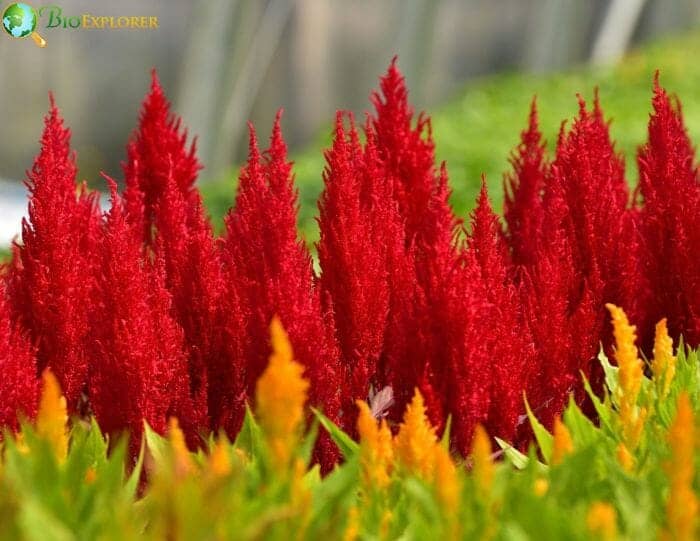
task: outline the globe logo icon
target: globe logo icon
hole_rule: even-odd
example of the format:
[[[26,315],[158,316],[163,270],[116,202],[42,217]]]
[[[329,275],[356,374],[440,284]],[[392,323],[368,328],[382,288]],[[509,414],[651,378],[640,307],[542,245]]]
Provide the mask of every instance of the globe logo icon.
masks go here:
[[[6,8],[3,14],[2,19],[3,26],[7,33],[16,38],[24,38],[30,35],[38,46],[43,47],[46,45],[46,41],[35,31],[37,24],[37,15],[34,9],[30,5],[23,3],[13,3]]]

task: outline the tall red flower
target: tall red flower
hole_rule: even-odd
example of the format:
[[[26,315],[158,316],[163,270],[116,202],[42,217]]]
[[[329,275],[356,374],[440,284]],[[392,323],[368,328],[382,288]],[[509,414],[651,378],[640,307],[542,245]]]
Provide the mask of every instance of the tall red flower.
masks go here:
[[[181,127],[181,119],[171,113],[169,103],[160,84],[155,70],[153,70],[150,93],[145,97],[140,116],[138,129],[132,137],[127,149],[128,156],[124,168],[126,187],[124,195],[125,205],[130,220],[143,228],[143,237],[147,244],[151,244],[157,204],[169,186],[170,177],[184,198],[194,206],[198,205],[198,197],[194,185],[198,172],[202,168],[196,157],[196,145],[194,141],[187,147],[187,131]]]
[[[425,399],[431,421],[440,429],[445,421],[444,397],[440,397],[437,388],[443,386],[439,375],[446,369],[449,352],[452,347],[446,336],[451,313],[446,306],[455,286],[459,257],[455,240],[459,225],[448,202],[450,192],[447,183],[447,172],[444,166],[436,172],[434,149],[429,118],[422,115],[414,122],[405,82],[394,60],[380,83],[380,92],[375,92],[371,98],[376,109],[367,126],[368,141],[373,142],[386,173],[376,178],[374,183],[391,182],[394,200],[403,224],[402,234],[405,250],[395,254],[390,286],[390,302],[385,349],[380,364],[386,380],[392,384],[396,398],[394,413],[398,419],[413,394],[414,387],[419,386]],[[385,229],[384,235],[390,239],[396,234]]]
[[[64,392],[71,412],[76,412],[87,381],[89,355],[86,351],[86,341],[89,337],[91,316],[90,311],[95,302],[94,283],[94,270],[99,217],[96,198],[87,192],[85,186],[77,187],[75,157],[70,148],[70,131],[63,126],[63,121],[52,97],[41,141],[41,150],[28,174],[26,183],[30,191],[29,216],[22,222],[22,240],[15,248],[15,253],[8,279],[8,292],[14,315],[27,330],[31,339],[37,346],[37,367],[40,372],[49,367],[54,372]]]
[[[144,100],[139,126],[128,146],[128,158],[125,168],[126,180],[125,201],[129,221],[143,227],[146,246],[153,248],[164,266],[166,277],[165,284],[173,299],[173,315],[184,331],[192,398],[199,425],[208,425],[208,408],[219,409],[216,390],[209,398],[208,381],[219,376],[222,357],[220,334],[219,302],[223,286],[220,260],[212,230],[205,213],[199,192],[194,187],[196,175],[201,167],[196,157],[194,143],[188,146],[186,130],[182,129],[180,119],[171,113],[169,104],[154,72],[150,92]]]
[[[414,124],[413,117],[413,110],[408,101],[408,93],[404,78],[397,66],[397,61],[395,57],[387,71],[380,81],[380,91],[372,93],[371,100],[375,108],[375,113],[370,119],[368,130],[373,132],[379,156],[386,165],[393,180],[394,196],[399,206],[399,211],[405,222],[407,245],[413,242],[416,237],[423,235],[430,235],[433,224],[426,220],[426,214],[431,212],[430,206],[434,199],[437,186],[435,168],[434,144],[428,116],[419,115]],[[452,218],[451,209],[443,206],[442,211],[448,214],[448,220]]]
[[[501,225],[490,204],[484,182],[475,210],[472,215],[472,230],[468,240],[468,248],[477,263],[485,297],[484,315],[472,323],[475,327],[480,323],[484,326],[477,330],[487,344],[486,356],[476,362],[486,366],[490,365],[491,402],[486,423],[490,434],[511,441],[515,440],[520,416],[524,413],[523,393],[535,368],[535,346],[527,327],[521,307],[520,293],[513,279],[512,261]]]
[[[533,264],[537,248],[537,239],[540,234],[543,210],[542,205],[542,198],[548,166],[546,155],[546,146],[539,129],[536,100],[532,100],[528,126],[521,134],[521,142],[511,155],[510,161],[513,170],[504,176],[504,218],[507,225],[507,234],[512,253],[513,262],[517,265]]]
[[[700,189],[694,151],[685,127],[679,102],[671,100],[665,90],[659,86],[658,73],[654,82],[653,112],[649,121],[647,144],[640,150],[638,158],[640,173],[639,191],[644,200],[640,215],[646,250],[645,265],[651,289],[649,321],[667,317],[671,333],[677,336],[682,334],[688,344],[694,347],[700,344],[700,273],[695,256],[700,248],[700,234],[696,225],[700,204]]]
[[[627,269],[621,264],[623,260],[621,256],[629,251],[627,232],[624,228],[626,211],[630,197],[624,173],[624,158],[616,152],[609,134],[609,124],[605,122],[596,92],[593,111],[587,111],[585,102],[579,98],[579,114],[568,133],[562,131],[557,148],[557,154],[552,166],[554,175],[559,177],[564,198],[570,214],[570,234],[575,250],[576,265],[584,276],[589,276],[597,266],[604,284],[602,294],[606,302],[625,304],[627,300],[623,283]]]
[[[320,216],[319,220],[320,238],[318,245],[319,264],[322,270],[319,283],[324,307],[332,315],[343,364],[341,373],[346,384],[342,387],[343,427],[352,433],[355,429],[355,400],[367,398],[371,385],[376,389],[382,383],[377,376],[377,364],[383,349],[390,295],[389,276],[396,253],[403,252],[402,227],[394,201],[390,179],[378,156],[371,135],[365,149],[359,142],[357,133],[352,122],[349,134],[344,130],[342,113],[337,114],[333,147],[326,153],[327,164],[324,174],[325,189],[319,202]]]
[[[182,330],[171,317],[171,298],[164,285],[164,271],[162,261],[144,259],[141,247],[141,231],[127,221],[123,204],[116,191],[116,186],[111,180],[112,204],[103,232],[99,282],[100,303],[97,308],[97,319],[101,324],[95,327],[92,352],[93,359],[90,386],[91,403],[96,417],[104,431],[112,434],[127,430],[131,433],[132,452],[138,448],[144,419],[155,431],[164,434],[169,416],[177,416],[191,443],[196,440],[197,420],[193,415],[189,392],[189,379],[184,351]]]
[[[165,285],[172,297],[172,316],[183,329],[190,385],[190,393],[194,406],[194,413],[198,428],[210,427],[209,412],[210,405],[216,409],[216,397],[209,394],[209,382],[220,376],[219,366],[229,361],[222,350],[220,316],[220,298],[224,287],[221,265],[211,226],[205,217],[199,194],[194,192],[190,205],[175,185],[172,176],[155,209],[155,254],[162,263],[165,276]]]
[[[18,324],[12,323],[9,303],[6,296],[5,285],[0,274],[0,372],[2,376],[0,380],[0,429],[7,428],[14,431],[19,429],[19,417],[23,415],[31,419],[35,414],[37,409],[39,393],[39,383],[36,364],[35,351],[24,331]]]
[[[224,294],[235,300],[239,308],[238,314],[223,314],[234,319],[225,323],[225,341],[232,349],[230,357],[235,365],[229,401],[232,407],[228,419],[222,420],[229,433],[236,434],[242,417],[242,404],[253,395],[255,382],[265,368],[270,351],[268,329],[271,318],[277,314],[288,333],[297,360],[303,364],[311,384],[310,402],[322,408],[329,417],[337,419],[339,408],[338,352],[335,341],[324,323],[319,292],[315,283],[311,257],[302,241],[296,237],[297,198],[285,144],[282,138],[279,113],[273,129],[269,150],[261,157],[254,132],[251,126],[249,159],[241,174],[235,207],[226,218],[227,231],[223,249],[228,291]],[[322,461],[327,468],[337,457],[337,452],[324,436],[321,445]]]

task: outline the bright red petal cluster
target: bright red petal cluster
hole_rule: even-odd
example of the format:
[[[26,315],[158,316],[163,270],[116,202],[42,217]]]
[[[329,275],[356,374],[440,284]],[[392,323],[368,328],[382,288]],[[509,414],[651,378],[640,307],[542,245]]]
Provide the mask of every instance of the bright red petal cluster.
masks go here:
[[[396,423],[417,387],[423,394],[431,421],[441,431],[451,416],[453,448],[467,454],[477,422],[491,434],[522,445],[531,437],[524,419],[523,393],[538,416],[550,427],[571,397],[586,407],[580,373],[599,386],[602,378],[595,360],[600,344],[610,347],[611,335],[604,308],[606,301],[621,305],[640,325],[640,344],[649,349],[653,322],[667,316],[673,336],[683,335],[690,346],[700,345],[700,268],[693,258],[700,250],[700,230],[692,225],[700,210],[700,189],[694,155],[678,106],[656,82],[648,143],[639,151],[640,184],[633,197],[629,194],[622,157],[616,152],[597,95],[591,109],[579,98],[579,112],[569,128],[562,126],[554,155],[549,156],[539,128],[535,102],[505,178],[504,222],[494,213],[484,184],[467,228],[452,213],[446,165],[437,165],[429,118],[413,114],[405,84],[394,60],[371,99],[375,109],[360,130],[351,115],[338,112],[323,178],[325,187],[319,202],[318,266],[297,231],[297,195],[278,114],[267,151],[261,151],[251,125],[248,159],[240,174],[235,207],[228,213],[224,237],[216,239],[194,184],[200,165],[179,119],[173,113],[155,74],[124,164],[126,187],[122,198],[111,180],[111,210],[100,218],[95,196],[76,186],[76,169],[67,131],[52,100],[39,154],[27,180],[31,195],[28,218],[0,288],[0,424],[16,429],[18,412],[31,416],[36,408],[39,371],[48,366],[57,374],[74,414],[94,413],[107,433],[131,432],[134,452],[145,421],[162,434],[170,416],[178,416],[190,446],[196,447],[208,431],[223,429],[234,438],[270,354],[269,322],[277,314],[288,333],[295,354],[311,383],[310,401],[346,430],[354,434],[357,399],[370,401],[375,414]],[[340,455],[324,433],[314,455],[327,472]]]

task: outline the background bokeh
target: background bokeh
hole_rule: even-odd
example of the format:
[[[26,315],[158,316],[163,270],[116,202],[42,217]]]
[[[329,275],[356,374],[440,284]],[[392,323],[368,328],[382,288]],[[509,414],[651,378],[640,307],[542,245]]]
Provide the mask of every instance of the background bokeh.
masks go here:
[[[613,133],[630,157],[644,136],[652,72],[659,67],[664,83],[682,95],[691,131],[700,129],[700,68],[693,67],[700,45],[694,27],[700,16],[700,0],[148,0],[92,1],[66,0],[57,3],[66,15],[158,15],[159,30],[93,30],[45,29],[45,20],[38,25],[49,46],[40,50],[30,41],[0,35],[0,180],[0,209],[0,230],[11,228],[25,204],[23,190],[10,183],[21,180],[36,151],[49,90],[53,91],[73,134],[81,177],[100,189],[99,170],[120,178],[125,144],[135,126],[141,100],[149,85],[149,70],[155,66],[175,108],[197,139],[205,169],[200,178],[211,212],[217,220],[233,198],[236,166],[245,156],[245,123],[250,118],[264,137],[278,108],[285,108],[283,130],[297,161],[296,171],[302,199],[301,231],[312,240],[314,203],[319,190],[322,155],[335,109],[351,109],[361,116],[369,106],[368,95],[393,56],[398,53],[415,108],[433,113],[438,157],[448,160],[459,213],[469,210],[481,171],[487,174],[495,200],[500,200],[500,176],[507,163],[508,149],[516,143],[532,94],[539,95],[544,130],[551,142],[561,120],[576,113],[575,92],[590,95],[594,85],[599,84],[604,107],[614,119]]]

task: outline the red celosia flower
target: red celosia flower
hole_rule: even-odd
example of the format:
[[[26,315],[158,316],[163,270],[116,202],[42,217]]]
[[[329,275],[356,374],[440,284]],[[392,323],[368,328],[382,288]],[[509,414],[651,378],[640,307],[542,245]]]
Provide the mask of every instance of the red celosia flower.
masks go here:
[[[11,323],[10,307],[7,301],[4,281],[0,275],[0,374],[0,428],[7,427],[15,432],[19,427],[19,416],[24,415],[32,419],[37,409],[39,393],[39,383],[36,366],[35,351],[20,325]]]
[[[382,376],[394,389],[396,400],[394,416],[397,420],[413,395],[414,387],[419,386],[425,399],[431,421],[440,429],[445,421],[444,399],[436,389],[443,386],[440,374],[444,373],[453,344],[447,340],[446,334],[452,314],[447,308],[448,299],[454,291],[458,261],[455,239],[458,224],[448,203],[447,171],[445,167],[436,175],[434,150],[429,119],[420,115],[414,127],[412,109],[408,103],[405,82],[394,61],[381,81],[381,93],[374,93],[371,98],[377,112],[367,127],[368,140],[375,145],[386,172],[374,180],[375,183],[391,182],[395,201],[404,225],[402,235],[406,248],[403,253],[396,253],[390,283],[390,304],[385,349],[380,364]],[[386,229],[383,234],[387,240],[397,235]]]
[[[98,288],[101,301],[97,308],[96,320],[101,323],[95,326],[92,353],[93,362],[90,383],[90,399],[96,418],[107,433],[117,433],[128,429],[131,433],[132,451],[137,450],[144,420],[157,432],[164,434],[169,416],[176,416],[192,441],[196,438],[197,421],[193,416],[189,392],[189,380],[183,345],[182,331],[171,317],[171,298],[164,285],[163,261],[152,262],[144,259],[141,246],[141,231],[127,221],[122,202],[116,192],[116,186],[111,180],[112,204],[103,232]]]
[[[210,401],[208,382],[220,376],[218,366],[230,360],[222,358],[219,305],[223,284],[221,265],[210,225],[205,216],[198,193],[194,193],[192,199],[196,204],[189,205],[170,176],[170,184],[163,193],[155,209],[155,223],[156,227],[155,250],[158,259],[163,263],[165,274],[165,284],[172,297],[173,316],[183,329],[187,357],[191,397],[193,401],[197,428],[209,427],[208,413]],[[211,396],[212,406],[216,409],[217,395]]]
[[[507,233],[513,261],[517,265],[533,264],[537,247],[537,239],[540,234],[542,218],[542,197],[548,166],[545,154],[546,146],[539,131],[536,100],[532,100],[528,128],[521,133],[521,142],[509,159],[514,171],[505,175],[504,182],[504,218],[508,226]]]
[[[235,434],[241,423],[243,401],[253,396],[255,383],[265,367],[270,353],[269,336],[269,322],[276,313],[288,333],[296,359],[305,366],[307,376],[311,383],[310,401],[323,409],[330,418],[337,419],[339,408],[338,352],[336,344],[323,320],[319,292],[315,286],[311,257],[303,243],[296,238],[297,197],[280,127],[280,114],[274,126],[269,149],[264,157],[260,155],[252,126],[248,162],[241,173],[235,207],[226,218],[227,233],[223,250],[228,290],[225,294],[236,300],[239,312],[231,315],[225,310],[225,341],[231,349],[230,356],[235,366],[227,401],[230,406],[228,419],[221,419],[230,434]],[[321,443],[322,465],[326,468],[336,460],[337,451],[324,436]]]
[[[99,226],[99,216],[96,198],[87,192],[85,185],[77,189],[75,158],[70,149],[70,131],[63,126],[63,121],[51,96],[51,105],[41,142],[41,150],[28,174],[27,185],[30,191],[29,216],[22,224],[22,243],[17,246],[8,279],[8,294],[15,315],[27,329],[33,342],[37,344],[37,368],[41,371],[49,366],[59,380],[71,411],[75,412],[86,383],[89,355],[86,350],[86,340],[89,334],[91,317],[90,312],[94,305],[94,276],[96,232]]]
[[[398,69],[395,57],[386,73],[381,79],[380,84],[381,92],[374,92],[370,98],[377,112],[370,120],[368,130],[374,133],[378,153],[388,169],[394,185],[394,196],[399,206],[399,210],[406,224],[406,244],[412,243],[416,237],[426,233],[427,224],[425,214],[429,212],[429,206],[434,199],[436,187],[434,145],[431,132],[430,119],[421,115],[413,126],[413,111],[408,102],[408,93],[403,76]],[[451,211],[448,207],[441,210],[448,212],[451,219]]]
[[[593,112],[588,112],[584,101],[579,98],[580,112],[568,133],[562,130],[557,147],[556,158],[552,165],[553,175],[559,178],[563,196],[569,212],[570,237],[573,243],[577,269],[586,277],[597,267],[605,283],[604,296],[607,302],[620,297],[619,282],[621,277],[619,266],[619,250],[627,241],[622,230],[623,218],[629,199],[627,184],[624,175],[624,159],[616,153],[596,94]]]
[[[499,220],[492,210],[484,182],[475,210],[472,215],[472,230],[468,240],[468,248],[476,262],[484,289],[486,304],[482,309],[485,313],[471,324],[487,345],[486,356],[472,361],[489,367],[491,396],[490,407],[486,424],[489,434],[511,441],[515,440],[519,417],[525,412],[522,396],[535,365],[535,348],[524,320],[519,292],[513,280],[512,261]],[[483,326],[477,327],[480,322]]]
[[[124,166],[126,186],[124,198],[129,220],[143,228],[144,239],[148,245],[152,240],[152,231],[156,207],[168,186],[170,176],[184,198],[192,205],[196,207],[199,199],[194,187],[197,174],[201,167],[196,157],[195,141],[187,148],[187,131],[181,128],[181,122],[179,118],[171,114],[169,104],[154,69],[152,73],[151,91],[144,100],[139,121],[139,126],[128,146],[128,158]]]
[[[343,427],[350,432],[355,432],[355,400],[367,398],[371,384],[375,388],[381,384],[376,376],[377,364],[383,349],[386,323],[389,309],[389,277],[396,254],[403,253],[402,227],[393,198],[391,181],[377,155],[371,135],[366,150],[360,145],[355,127],[351,125],[349,136],[345,132],[342,115],[338,112],[332,149],[326,152],[327,166],[324,172],[325,189],[319,202],[320,216],[319,220],[320,238],[318,245],[319,262],[322,270],[320,281],[321,294],[326,310],[332,314],[343,363],[342,405],[344,409]]]
[[[639,217],[645,241],[645,265],[651,288],[649,317],[646,322],[646,343],[651,333],[651,322],[667,316],[670,332],[676,336],[682,334],[688,344],[694,347],[700,344],[700,269],[697,264],[696,255],[700,249],[700,232],[695,224],[700,210],[700,188],[693,147],[686,132],[679,102],[673,103],[664,89],[659,86],[657,73],[654,84],[653,113],[649,119],[649,142],[641,149],[638,157],[640,173],[639,191],[644,201]]]
[[[219,300],[223,285],[219,257],[214,242],[213,233],[205,215],[200,195],[193,185],[199,167],[193,143],[188,150],[186,133],[180,126],[180,119],[171,114],[169,104],[154,72],[151,91],[144,101],[138,130],[128,148],[129,159],[125,166],[127,184],[125,198],[130,222],[145,226],[145,241],[152,244],[158,256],[163,262],[166,274],[166,286],[172,295],[174,316],[184,331],[193,401],[198,425],[207,426],[208,408],[212,407],[218,413],[220,407],[217,402],[220,393],[215,392],[208,397],[208,382],[211,376],[219,377],[221,364],[227,362],[221,359],[220,327],[218,314]]]

